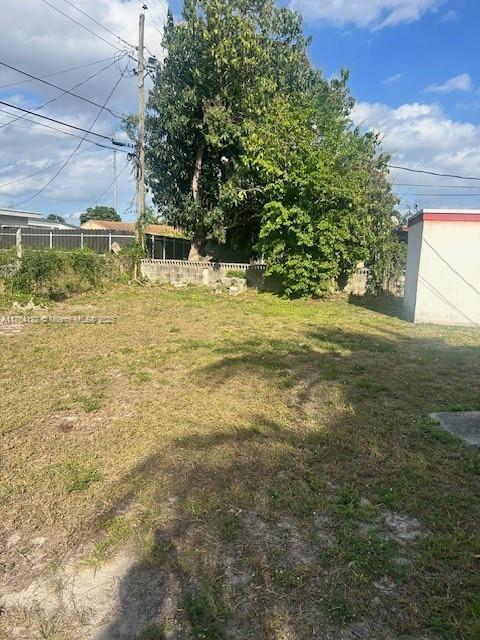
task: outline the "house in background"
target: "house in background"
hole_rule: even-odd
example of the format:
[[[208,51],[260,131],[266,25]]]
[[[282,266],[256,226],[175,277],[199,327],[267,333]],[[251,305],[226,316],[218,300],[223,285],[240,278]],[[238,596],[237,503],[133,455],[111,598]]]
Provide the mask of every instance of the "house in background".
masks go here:
[[[71,226],[61,223],[46,219],[39,213],[10,209],[0,209],[0,227],[22,227],[56,229],[71,229]]]
[[[187,260],[191,249],[191,241],[180,231],[171,226],[165,225],[152,224],[145,227],[147,255],[152,259],[183,260]],[[80,229],[87,231],[105,231],[110,234],[121,233],[126,233],[131,234],[132,240],[135,236],[135,223],[121,222],[106,220],[89,220],[81,225]]]
[[[135,234],[135,224],[128,222],[105,220],[88,220],[88,221],[80,225],[82,229],[91,230],[96,230],[119,231]],[[146,227],[145,232],[148,234],[173,238],[185,238],[184,234],[180,231],[169,225],[165,225],[151,224]]]

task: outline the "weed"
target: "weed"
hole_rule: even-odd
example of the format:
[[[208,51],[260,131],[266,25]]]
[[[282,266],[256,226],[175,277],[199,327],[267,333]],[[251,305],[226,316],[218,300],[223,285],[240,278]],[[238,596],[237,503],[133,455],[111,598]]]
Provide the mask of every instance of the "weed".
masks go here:
[[[385,392],[389,390],[388,386],[385,385],[369,378],[362,378],[354,382],[354,386],[360,391],[367,392],[371,394],[375,394]]]
[[[223,599],[221,590],[218,584],[205,577],[197,587],[186,594],[183,600],[183,608],[192,628],[193,637],[198,640],[223,640],[225,636],[224,632],[226,617],[228,616],[229,610]]]
[[[469,473],[476,475],[480,475],[480,453],[474,452],[469,455],[464,464],[464,470]]]
[[[39,632],[41,640],[53,640],[57,630],[57,625],[53,622],[47,621],[43,621],[40,625]]]
[[[96,565],[106,560],[113,547],[127,537],[130,533],[130,528],[124,517],[118,516],[110,521],[106,526],[106,536],[103,541],[96,544],[94,551],[89,561],[89,564]]]
[[[242,527],[241,520],[238,513],[234,512],[221,515],[216,521],[216,528],[219,535],[224,541],[231,542],[236,538]]]
[[[143,563],[147,565],[161,565],[165,563],[173,549],[175,548],[173,542],[169,540],[165,541],[158,540],[153,536],[151,536],[144,541],[144,547],[142,555]]]
[[[346,595],[340,592],[336,592],[328,596],[325,601],[325,605],[331,619],[334,623],[340,626],[343,626],[349,623],[354,617],[354,610],[352,604]]]
[[[137,373],[136,373],[134,377],[136,383],[140,385],[150,381],[151,380],[151,376],[148,372],[142,371]]]
[[[84,467],[77,463],[71,463],[65,464],[62,471],[66,481],[66,486],[68,493],[84,491],[94,482],[98,482],[102,480],[102,475],[97,469]]]
[[[74,394],[72,399],[74,402],[78,402],[86,413],[91,413],[99,411],[102,407],[102,402],[104,395],[101,390],[97,390],[89,395],[78,394]]]
[[[358,509],[360,505],[360,495],[354,484],[346,484],[341,488],[337,502],[338,507],[344,515],[349,516],[353,516]]]
[[[165,640],[166,636],[165,635],[165,625],[153,624],[155,625],[151,625],[142,631],[136,638],[136,640]]]
[[[346,562],[356,567],[357,574],[360,579],[366,579],[385,574],[392,570],[393,563],[392,563],[397,547],[393,541],[384,539],[374,532],[364,534],[358,530],[349,526],[344,529],[339,538],[338,548],[339,554]]]
[[[455,412],[468,412],[475,411],[479,410],[480,405],[480,401],[475,402],[458,402],[451,406],[450,411]]]
[[[309,469],[304,469],[303,477],[292,477],[287,479],[283,482],[270,488],[268,492],[269,502],[273,511],[291,511],[292,513],[301,517],[310,517],[323,508],[326,500],[325,495],[325,482],[319,479]]]
[[[395,510],[397,505],[398,499],[398,495],[396,489],[392,487],[386,488],[379,488],[377,491],[377,496],[378,502],[388,507],[393,510]]]
[[[435,442],[450,446],[458,444],[458,439],[440,427],[440,421],[430,418],[425,418],[417,421],[419,431],[423,438],[428,441]]]

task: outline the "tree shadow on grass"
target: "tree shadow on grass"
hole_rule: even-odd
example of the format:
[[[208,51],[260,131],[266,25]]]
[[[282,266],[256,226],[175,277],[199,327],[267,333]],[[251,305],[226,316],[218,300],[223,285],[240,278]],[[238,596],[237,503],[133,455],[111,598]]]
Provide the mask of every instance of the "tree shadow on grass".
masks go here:
[[[461,444],[444,435],[425,417],[432,408],[450,403],[450,394],[466,393],[463,382],[437,393],[445,370],[461,363],[467,377],[475,370],[474,348],[453,349],[439,340],[419,339],[394,331],[369,335],[337,330],[318,330],[292,340],[249,340],[217,349],[218,361],[197,371],[209,391],[248,377],[271,384],[279,401],[289,408],[284,419],[272,418],[268,407],[260,414],[249,411],[246,397],[245,423],[232,426],[228,417],[208,431],[190,434],[173,441],[170,453],[155,452],[119,481],[113,492],[116,498],[104,518],[124,510],[168,468],[169,480],[152,494],[157,513],[148,523],[151,536],[140,560],[119,584],[119,613],[98,636],[102,640],[185,638],[219,640],[224,638],[349,640],[392,637],[401,633],[428,633],[432,625],[469,636],[465,614],[474,591],[473,545],[467,540],[475,535],[478,480],[464,469],[471,456]],[[452,539],[460,527],[464,535],[453,556],[423,558],[421,540],[408,548],[385,530],[384,515],[387,510],[418,516],[425,528]],[[397,389],[402,381],[417,392],[416,402]],[[423,359],[434,351],[437,357],[426,366]]]
[[[372,295],[358,296],[350,294],[348,299],[349,303],[355,306],[370,310],[380,314],[404,320],[409,320],[404,306],[404,299],[401,297],[391,295],[375,296]]]

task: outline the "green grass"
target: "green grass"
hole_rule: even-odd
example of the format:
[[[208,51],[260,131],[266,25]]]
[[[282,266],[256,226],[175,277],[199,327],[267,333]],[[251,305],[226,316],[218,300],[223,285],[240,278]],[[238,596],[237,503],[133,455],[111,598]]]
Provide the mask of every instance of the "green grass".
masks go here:
[[[62,475],[64,476],[68,493],[79,492],[87,490],[93,482],[101,482],[102,476],[98,469],[85,467],[76,463],[66,463],[61,471]]]
[[[165,640],[166,636],[165,637],[164,626],[162,625],[150,625],[139,634],[135,640]]]
[[[162,638],[169,633],[196,638],[246,637],[261,640],[309,640],[324,632],[325,637],[339,637],[341,628],[361,624],[372,637],[439,638],[455,640],[479,640],[479,523],[480,454],[446,433],[427,416],[434,411],[478,409],[480,394],[480,333],[472,329],[410,325],[394,316],[392,303],[371,309],[341,300],[292,302],[252,292],[233,298],[190,288],[120,286],[110,292],[76,297],[54,307],[52,314],[116,316],[116,325],[64,326],[29,325],[21,333],[0,338],[1,460],[2,537],[21,534],[21,547],[6,550],[2,580],[30,580],[31,565],[18,565],[18,558],[40,532],[48,538],[44,551],[48,558],[77,556],[96,569],[123,551],[139,560],[119,586],[121,593],[134,592],[145,575],[145,609],[160,611],[168,600],[176,614],[144,626],[144,640]],[[389,513],[420,521],[420,536],[401,541],[385,523]],[[58,640],[76,640],[85,635],[72,618],[63,625],[55,619]],[[147,600],[151,576],[165,578],[165,599],[154,605]],[[7,627],[6,616],[0,616],[0,636]],[[7,622],[15,627],[24,624],[20,617]]]
[[[165,541],[157,540],[154,536],[150,535],[143,541],[142,552],[143,563],[147,565],[156,566],[164,564],[174,548],[174,543],[170,540]]]
[[[183,607],[187,618],[190,623],[193,636],[196,640],[222,640],[225,638],[224,623],[228,614],[228,609],[223,600],[221,590],[218,585],[204,577],[198,586],[194,589],[187,592],[184,597],[183,602]]]

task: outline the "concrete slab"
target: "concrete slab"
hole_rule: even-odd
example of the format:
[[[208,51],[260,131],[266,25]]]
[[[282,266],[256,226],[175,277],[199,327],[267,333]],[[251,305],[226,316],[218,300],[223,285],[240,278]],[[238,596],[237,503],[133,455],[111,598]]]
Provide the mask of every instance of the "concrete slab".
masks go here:
[[[432,418],[440,422],[440,426],[448,432],[464,441],[467,445],[476,446],[480,446],[480,411],[475,411],[471,412],[443,412],[429,414]]]

